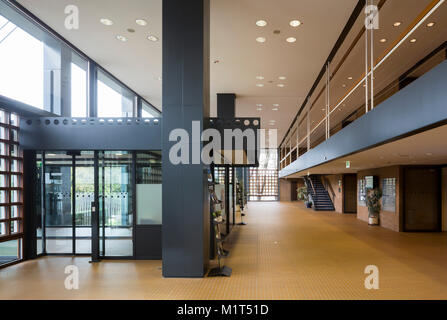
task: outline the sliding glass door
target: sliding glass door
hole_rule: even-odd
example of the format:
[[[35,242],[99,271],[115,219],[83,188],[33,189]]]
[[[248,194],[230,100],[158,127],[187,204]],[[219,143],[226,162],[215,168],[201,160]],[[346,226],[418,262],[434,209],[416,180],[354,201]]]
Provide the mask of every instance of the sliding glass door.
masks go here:
[[[92,255],[92,244],[99,244],[99,257],[133,257],[134,253],[133,239],[134,165],[133,153],[121,151],[101,151],[59,152],[42,152],[36,160],[42,174],[37,180],[40,185],[36,190],[41,190],[44,195],[39,203],[42,209],[43,217],[38,219],[43,221],[44,230],[37,225],[38,253],[70,255]],[[92,214],[98,214],[99,223],[93,225]],[[92,206],[97,202],[98,211],[92,212]],[[97,177],[95,182],[95,162],[97,162]],[[99,229],[99,234],[92,232],[94,227]]]

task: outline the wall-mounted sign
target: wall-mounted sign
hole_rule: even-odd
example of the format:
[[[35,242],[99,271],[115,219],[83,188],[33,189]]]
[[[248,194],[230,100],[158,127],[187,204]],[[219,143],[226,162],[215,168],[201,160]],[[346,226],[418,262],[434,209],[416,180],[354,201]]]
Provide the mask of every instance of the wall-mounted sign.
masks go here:
[[[382,188],[383,192],[382,203],[382,210],[391,212],[395,212],[396,210],[396,178],[386,178],[382,180]]]
[[[351,168],[351,162],[350,161],[346,161],[346,168],[349,168],[347,169]]]

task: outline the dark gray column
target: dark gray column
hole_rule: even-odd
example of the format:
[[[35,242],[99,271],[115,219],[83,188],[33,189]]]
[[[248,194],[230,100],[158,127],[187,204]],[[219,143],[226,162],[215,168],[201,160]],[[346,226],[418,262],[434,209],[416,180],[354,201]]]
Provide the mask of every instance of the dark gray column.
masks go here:
[[[225,93],[219,93],[221,94],[217,94],[217,117],[219,118],[230,119],[235,117],[235,105],[236,95],[232,93],[229,94]]]
[[[163,0],[163,125],[162,129],[163,167],[163,212],[162,243],[163,277],[203,277],[208,266],[209,256],[209,199],[207,183],[206,168],[201,164],[187,164],[173,165],[169,158],[169,150],[176,142],[169,142],[169,134],[174,129],[183,128],[192,136],[192,121],[200,121],[203,128],[203,120],[209,116],[209,0]]]

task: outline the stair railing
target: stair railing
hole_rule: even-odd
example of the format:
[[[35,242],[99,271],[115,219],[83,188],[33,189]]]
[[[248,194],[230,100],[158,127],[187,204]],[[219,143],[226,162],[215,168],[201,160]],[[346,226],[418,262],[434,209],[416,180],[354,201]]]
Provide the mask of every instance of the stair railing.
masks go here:
[[[332,198],[331,196],[333,203],[335,199],[335,193],[333,189],[331,184],[329,182],[326,177],[323,177],[323,180],[326,187],[326,190],[330,191]]]

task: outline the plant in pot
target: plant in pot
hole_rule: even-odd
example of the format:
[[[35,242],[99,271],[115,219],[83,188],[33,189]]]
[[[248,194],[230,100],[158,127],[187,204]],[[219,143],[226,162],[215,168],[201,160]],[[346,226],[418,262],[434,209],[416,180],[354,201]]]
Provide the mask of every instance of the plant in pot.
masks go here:
[[[297,199],[300,201],[304,201],[306,205],[307,208],[312,208],[312,201],[310,201],[310,199],[308,191],[306,187],[302,187],[297,189]]]
[[[375,189],[372,189],[368,190],[366,200],[366,204],[368,208],[369,218],[369,225],[379,225],[379,217],[381,209],[381,205],[380,201],[382,197],[382,190],[379,188]]]

